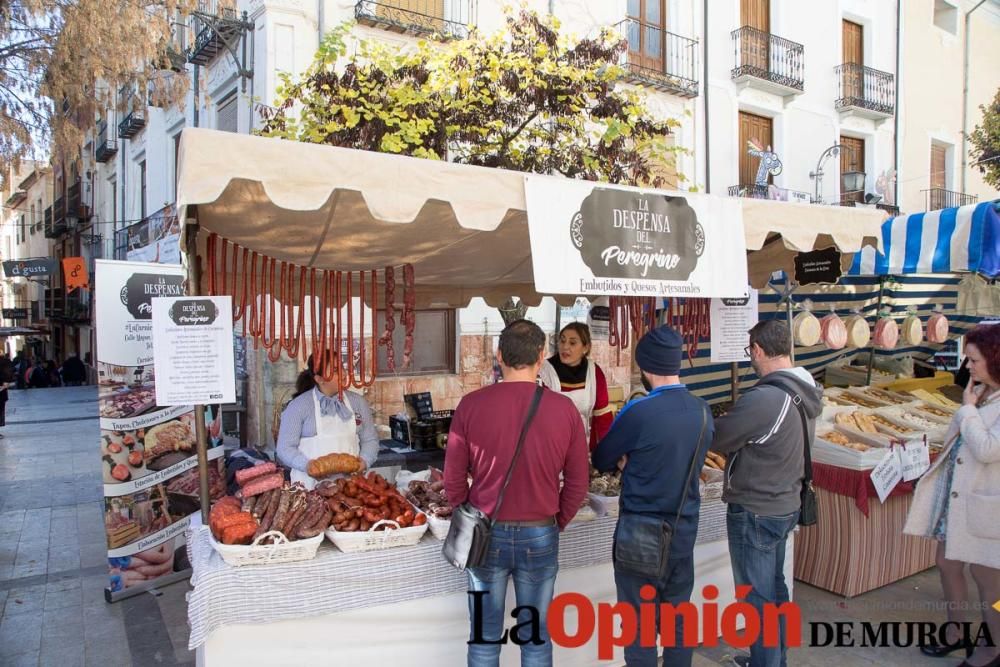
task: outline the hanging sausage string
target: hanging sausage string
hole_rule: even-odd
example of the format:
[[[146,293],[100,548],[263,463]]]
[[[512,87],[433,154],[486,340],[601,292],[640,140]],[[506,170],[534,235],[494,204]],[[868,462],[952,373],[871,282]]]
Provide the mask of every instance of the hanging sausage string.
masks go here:
[[[620,351],[629,348],[631,334],[637,339],[657,326],[657,299],[653,297],[611,297],[609,299],[609,345],[617,350],[620,358]],[[665,299],[665,323],[677,330],[683,338],[689,363],[693,364],[701,340],[710,338],[710,300],[701,298]]]
[[[262,346],[273,363],[284,354],[297,360],[308,345],[317,362],[316,375],[327,381],[337,378],[341,387],[367,388],[375,383],[378,365],[377,352],[379,345],[386,348],[386,365],[391,372],[397,370],[393,338],[396,325],[396,267],[386,266],[383,270],[385,329],[380,333],[375,331],[379,301],[378,270],[344,272],[306,267],[275,259],[231,242],[213,233],[206,238],[206,280],[209,296],[232,296],[234,322],[242,320],[243,335],[252,338],[256,349]],[[406,330],[402,368],[408,368],[412,362],[413,340],[416,319],[414,274],[412,265],[403,265],[404,306],[401,320]],[[373,314],[372,332],[366,335],[366,301]],[[356,316],[353,302],[355,281],[362,304]],[[332,361],[342,355],[346,347],[347,366]],[[306,318],[310,321],[307,341]]]

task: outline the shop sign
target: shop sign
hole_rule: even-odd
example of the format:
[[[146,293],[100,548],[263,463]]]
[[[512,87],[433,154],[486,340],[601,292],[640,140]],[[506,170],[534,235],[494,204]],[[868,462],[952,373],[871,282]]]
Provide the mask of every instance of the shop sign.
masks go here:
[[[161,295],[183,296],[183,269],[179,266],[97,260],[94,285],[100,437],[99,450],[104,487],[103,512],[107,543],[109,581],[107,595],[113,601],[187,577],[189,570],[185,558],[184,531],[192,515],[200,510],[195,414],[193,404],[171,405],[158,400],[161,380],[156,370],[153,331],[153,304]],[[209,475],[213,498],[225,493],[221,438],[208,441]]]
[[[3,318],[16,320],[21,319],[28,319],[28,313],[27,308],[2,308],[2,314]]]
[[[841,254],[834,246],[824,249],[797,253],[794,258],[794,279],[799,285],[820,284],[835,284],[842,275],[841,266]]]
[[[605,185],[576,180],[526,175],[526,197],[535,286],[541,293],[652,296],[738,297],[746,293],[747,275],[742,209],[738,200],[692,193],[675,193]]]
[[[85,260],[81,257],[69,257],[62,260],[64,275],[64,283],[67,294],[78,288],[89,289],[89,274],[86,267]]]
[[[235,403],[236,398],[233,344],[232,299],[228,296],[191,298],[181,297],[163,297],[153,299],[153,336],[156,382],[157,405],[170,406],[209,403]]]
[[[737,298],[714,298],[711,302],[710,318],[711,334],[711,363],[739,362],[750,361],[744,349],[749,345],[749,330],[758,322],[758,297],[756,289],[748,288],[744,296]]]
[[[55,274],[56,270],[56,260],[51,258],[30,258],[28,259],[5,261],[2,262],[5,276],[9,278],[18,277],[30,278],[34,277],[43,278]]]

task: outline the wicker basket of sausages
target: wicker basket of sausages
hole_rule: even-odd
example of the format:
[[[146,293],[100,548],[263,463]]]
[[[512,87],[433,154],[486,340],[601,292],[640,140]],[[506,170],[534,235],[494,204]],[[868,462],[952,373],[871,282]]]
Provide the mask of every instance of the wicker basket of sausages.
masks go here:
[[[323,534],[333,517],[324,497],[314,491],[308,491],[300,484],[289,485],[284,478],[284,473],[272,463],[265,463],[237,472],[236,480],[241,486],[238,496],[227,496],[214,504],[210,513],[211,544],[228,564],[235,566],[299,561],[314,558],[323,539]]]
[[[326,532],[327,538],[343,552],[358,552],[380,550],[393,547],[414,545],[418,543],[428,528],[426,514],[418,510],[381,476],[371,471],[367,476],[356,474],[351,477],[322,482],[315,490],[326,498],[328,506],[334,513],[332,521]]]

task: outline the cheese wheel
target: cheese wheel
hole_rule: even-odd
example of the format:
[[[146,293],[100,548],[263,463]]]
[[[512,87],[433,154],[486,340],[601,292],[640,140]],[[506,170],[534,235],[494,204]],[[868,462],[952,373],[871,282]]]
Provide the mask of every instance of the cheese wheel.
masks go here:
[[[932,343],[943,343],[947,341],[949,330],[949,324],[948,320],[943,314],[935,313],[928,320],[926,330],[926,336],[928,341]]]
[[[845,320],[845,325],[847,332],[847,345],[853,348],[862,348],[867,346],[871,338],[871,329],[867,321],[862,317],[858,315],[852,315]]]
[[[914,346],[920,344],[923,339],[923,328],[921,320],[916,315],[910,315],[904,321],[902,325],[900,334],[904,343],[909,346]]]
[[[842,319],[835,314],[830,314],[821,319],[821,338],[828,348],[832,350],[838,350],[843,348],[847,343],[847,329]]]
[[[795,316],[793,320],[793,337],[797,345],[805,347],[809,347],[817,345],[820,341],[821,331],[821,326],[819,321],[811,312],[802,312]]]
[[[890,350],[896,347],[899,337],[899,327],[893,319],[889,318],[880,318],[876,324],[873,336],[875,345],[881,349]]]

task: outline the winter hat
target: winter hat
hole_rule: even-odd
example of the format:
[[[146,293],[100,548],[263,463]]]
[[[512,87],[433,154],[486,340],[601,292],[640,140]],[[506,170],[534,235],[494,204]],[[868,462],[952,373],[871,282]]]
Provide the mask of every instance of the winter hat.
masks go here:
[[[667,325],[663,325],[647,333],[637,344],[635,354],[636,361],[640,369],[650,374],[664,376],[678,375],[681,366],[683,339],[674,329]]]

